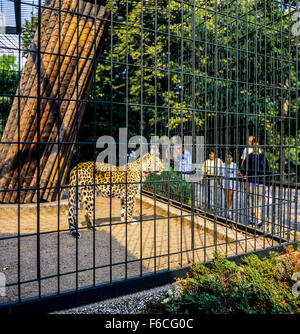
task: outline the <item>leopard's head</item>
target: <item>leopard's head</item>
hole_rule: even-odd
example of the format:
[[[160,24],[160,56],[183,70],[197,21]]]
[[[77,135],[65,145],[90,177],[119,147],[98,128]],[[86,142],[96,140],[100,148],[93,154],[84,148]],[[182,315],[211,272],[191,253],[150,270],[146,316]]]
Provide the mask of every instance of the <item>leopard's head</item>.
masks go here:
[[[154,173],[161,174],[163,167],[163,165],[161,159],[160,160],[159,156],[148,153],[141,157],[143,158],[137,160],[137,163],[141,165],[142,171],[142,173],[148,175],[146,174]]]

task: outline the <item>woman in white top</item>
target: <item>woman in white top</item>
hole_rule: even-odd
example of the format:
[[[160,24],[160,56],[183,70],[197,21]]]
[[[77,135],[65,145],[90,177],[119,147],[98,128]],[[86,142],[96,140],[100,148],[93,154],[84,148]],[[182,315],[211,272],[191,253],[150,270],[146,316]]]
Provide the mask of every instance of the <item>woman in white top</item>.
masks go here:
[[[222,164],[222,160],[216,157],[214,149],[210,149],[208,152],[210,157],[204,163],[202,167],[202,173],[201,177],[200,186],[204,186],[204,180],[206,180],[204,189],[203,189],[204,200],[208,205],[209,210],[215,210],[219,212],[221,208],[220,197],[219,190],[220,192],[219,184],[219,180],[218,173],[219,169]]]
[[[201,183],[202,186],[203,182],[203,177],[206,176],[216,176],[218,175],[218,171],[222,163],[223,163],[221,159],[217,158],[216,159],[215,153],[213,149],[210,149],[209,152],[209,159],[207,159],[204,163],[202,167],[202,172]]]
[[[219,176],[223,179],[221,180],[225,198],[225,208],[227,211],[229,217],[232,218],[231,212],[230,212],[232,204],[233,195],[236,188],[237,164],[233,162],[233,157],[231,152],[226,153],[226,159],[224,164],[223,162],[221,166],[219,169]]]

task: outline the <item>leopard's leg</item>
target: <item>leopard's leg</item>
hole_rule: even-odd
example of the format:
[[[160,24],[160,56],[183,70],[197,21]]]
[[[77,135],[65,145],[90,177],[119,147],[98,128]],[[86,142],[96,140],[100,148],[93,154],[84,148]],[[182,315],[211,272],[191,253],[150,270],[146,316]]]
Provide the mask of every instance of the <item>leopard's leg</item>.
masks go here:
[[[131,200],[133,199],[131,197],[127,197],[127,201],[126,198],[121,198],[121,222],[125,222],[125,221],[129,222],[133,221],[132,215],[133,211],[132,206],[132,202],[136,202]]]
[[[121,198],[121,221],[123,222],[128,221],[126,222],[131,222],[135,219],[133,219],[133,215],[134,211],[136,194],[138,190],[138,186],[136,185],[128,185],[127,188],[126,197],[124,194]]]
[[[135,201],[136,203],[135,197],[136,199],[136,195],[134,192],[134,194],[129,196],[127,200],[127,221],[131,222],[134,221],[133,215],[135,207]],[[135,224],[137,224],[137,222],[132,223]]]
[[[125,222],[127,217],[126,216],[126,198],[121,198],[121,222]]]
[[[94,190],[92,186],[88,187],[85,187],[83,191],[83,201],[85,209],[85,220],[87,224],[88,227],[92,229],[97,230],[93,223],[94,203]]]
[[[75,238],[80,239],[81,235],[78,231],[78,227],[77,223],[78,219],[78,210],[80,206],[80,200],[78,200],[80,197],[78,193],[79,189],[76,192],[76,187],[72,187],[69,189],[68,206],[68,216],[69,228],[71,235]]]
[[[133,195],[131,194],[126,197],[128,198],[121,198],[121,221],[123,222],[128,221],[126,222],[131,222],[135,219],[133,219],[133,215],[135,204],[135,194]]]

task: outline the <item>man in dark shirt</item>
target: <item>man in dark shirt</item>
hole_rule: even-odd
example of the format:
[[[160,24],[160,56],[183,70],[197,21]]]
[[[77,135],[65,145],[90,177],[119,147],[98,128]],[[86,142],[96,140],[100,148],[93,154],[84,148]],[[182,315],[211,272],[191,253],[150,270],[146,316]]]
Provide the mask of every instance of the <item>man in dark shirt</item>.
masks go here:
[[[253,146],[253,152],[247,156],[242,168],[241,172],[246,178],[248,184],[247,188],[249,193],[249,202],[251,214],[250,219],[250,224],[255,224],[258,220],[257,226],[262,226],[262,220],[260,220],[260,212],[262,200],[270,184],[270,171],[268,162],[264,155],[260,152],[259,148],[259,144],[257,141]]]

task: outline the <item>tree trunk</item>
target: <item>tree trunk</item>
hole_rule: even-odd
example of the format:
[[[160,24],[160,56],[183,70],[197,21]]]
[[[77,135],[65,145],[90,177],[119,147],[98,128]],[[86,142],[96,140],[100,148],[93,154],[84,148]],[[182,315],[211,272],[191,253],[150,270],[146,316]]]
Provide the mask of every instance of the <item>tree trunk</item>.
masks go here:
[[[99,56],[108,25],[109,16],[104,7],[88,0],[66,0],[62,2],[58,0],[51,0],[48,4],[51,9],[45,8],[42,12],[40,32],[36,31],[29,56],[24,68],[3,135],[2,142],[13,142],[8,144],[0,143],[0,190],[9,190],[0,193],[0,201],[6,203],[16,203],[20,197],[20,203],[37,202],[37,187],[40,187],[40,199],[48,200],[57,200],[58,186],[66,181],[71,160],[72,150],[75,144],[63,144],[76,139],[76,126],[80,124],[85,107],[83,100],[87,97],[94,73],[94,59]],[[37,54],[38,40],[40,35],[40,50]],[[62,11],[54,10],[59,8],[60,2]],[[46,189],[49,185],[55,189]],[[17,191],[19,185],[21,192]],[[61,171],[60,179],[58,170]]]

